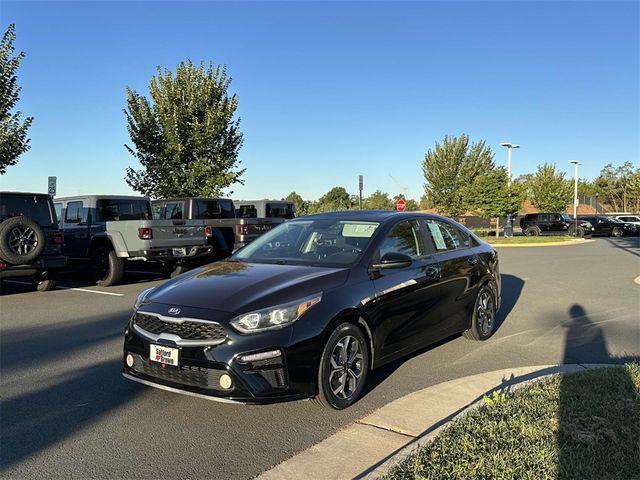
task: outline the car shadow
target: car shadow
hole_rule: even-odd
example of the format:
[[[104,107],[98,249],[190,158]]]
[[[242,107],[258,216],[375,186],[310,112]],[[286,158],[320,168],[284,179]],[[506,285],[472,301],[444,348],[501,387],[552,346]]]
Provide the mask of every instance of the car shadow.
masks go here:
[[[626,237],[605,237],[605,240],[612,245],[625,251],[631,254],[636,256],[640,256],[640,236],[628,236]]]

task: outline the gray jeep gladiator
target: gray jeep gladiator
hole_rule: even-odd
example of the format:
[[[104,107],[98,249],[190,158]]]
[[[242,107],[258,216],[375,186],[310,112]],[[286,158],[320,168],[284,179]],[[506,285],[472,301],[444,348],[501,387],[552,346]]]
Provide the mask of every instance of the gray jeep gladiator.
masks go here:
[[[64,237],[63,252],[70,261],[87,263],[98,286],[110,286],[120,282],[124,272],[125,262],[139,261],[159,263],[166,276],[187,270],[191,261],[208,255],[212,250],[205,236],[203,222],[180,219],[153,220],[150,200],[143,197],[109,195],[105,196],[88,195],[59,198],[54,199],[54,205]]]

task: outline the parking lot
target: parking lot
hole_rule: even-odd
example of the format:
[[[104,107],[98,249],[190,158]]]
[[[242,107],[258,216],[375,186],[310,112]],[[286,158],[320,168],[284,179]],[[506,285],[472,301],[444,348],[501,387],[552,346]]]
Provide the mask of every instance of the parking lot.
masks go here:
[[[499,315],[500,327],[494,337],[483,344],[457,337],[373,372],[369,380],[368,393],[355,406],[343,411],[330,411],[307,401],[261,406],[228,405],[161,391],[127,381],[121,375],[122,334],[137,293],[162,281],[151,272],[129,272],[120,286],[97,289],[71,274],[60,279],[57,291],[38,293],[19,281],[3,281],[1,303],[2,478],[58,477],[75,478],[155,478],[159,475],[187,478],[251,478],[321,440],[365,414],[411,392],[455,378],[501,368],[560,363],[605,363],[640,357],[640,285],[633,281],[640,276],[640,238],[636,237],[601,238],[579,245],[530,248],[500,248],[503,302]]]

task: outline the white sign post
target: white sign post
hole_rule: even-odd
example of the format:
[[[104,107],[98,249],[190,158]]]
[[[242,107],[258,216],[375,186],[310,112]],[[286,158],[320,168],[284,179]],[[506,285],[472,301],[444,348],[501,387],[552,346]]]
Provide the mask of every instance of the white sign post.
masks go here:
[[[56,193],[56,191],[57,177],[53,176],[54,177],[48,177],[48,193],[51,197],[55,197]]]

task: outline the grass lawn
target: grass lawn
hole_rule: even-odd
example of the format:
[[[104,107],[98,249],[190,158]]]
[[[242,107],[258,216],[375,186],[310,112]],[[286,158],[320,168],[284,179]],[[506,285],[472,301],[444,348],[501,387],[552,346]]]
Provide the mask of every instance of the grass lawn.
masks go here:
[[[566,242],[574,240],[576,238],[572,236],[558,235],[550,236],[519,236],[505,237],[485,236],[481,238],[486,242],[492,244],[503,244],[507,245],[512,244],[539,244],[561,242]]]
[[[431,443],[409,458],[386,476],[385,480],[414,479],[621,479],[640,479],[640,364],[633,363],[623,366],[592,370],[544,379],[508,394],[495,395],[485,399],[483,406],[457,419]]]

